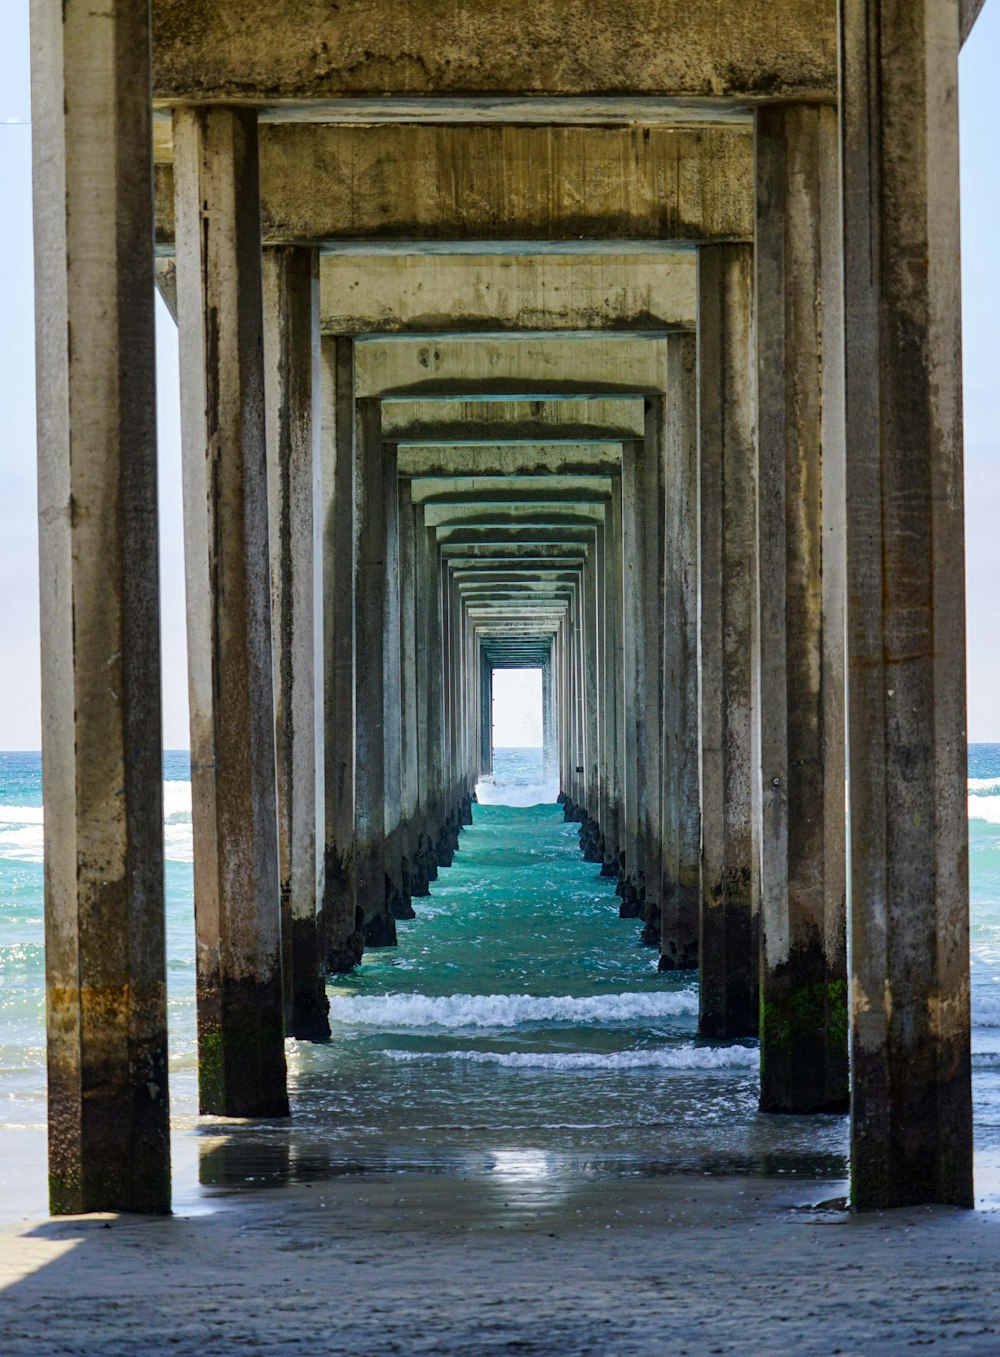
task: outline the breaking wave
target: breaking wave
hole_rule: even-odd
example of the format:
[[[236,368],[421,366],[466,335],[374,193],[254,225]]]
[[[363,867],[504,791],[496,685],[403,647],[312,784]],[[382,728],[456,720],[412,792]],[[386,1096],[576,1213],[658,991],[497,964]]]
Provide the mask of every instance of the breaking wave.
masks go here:
[[[489,1064],[512,1069],[540,1069],[558,1071],[615,1071],[637,1069],[684,1070],[696,1071],[756,1069],[759,1062],[759,1051],[754,1047],[739,1046],[717,1047],[685,1044],[680,1046],[604,1053],[582,1052],[501,1052],[470,1050],[456,1050],[432,1053],[389,1049],[383,1053],[393,1060],[407,1062],[445,1059],[480,1064]]]
[[[525,1023],[603,1023],[697,1014],[698,998],[695,989],[665,992],[608,994],[582,997],[509,995],[497,994],[481,995],[459,994],[438,996],[410,993],[355,997],[331,996],[330,1018],[348,1024],[400,1028],[512,1028]]]

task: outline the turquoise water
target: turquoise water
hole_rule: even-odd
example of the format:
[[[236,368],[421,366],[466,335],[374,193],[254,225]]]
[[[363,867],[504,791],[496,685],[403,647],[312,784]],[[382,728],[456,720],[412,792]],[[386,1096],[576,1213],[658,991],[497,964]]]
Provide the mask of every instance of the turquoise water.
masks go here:
[[[267,1182],[370,1168],[490,1169],[526,1181],[558,1182],[560,1174],[698,1171],[808,1173],[839,1179],[845,1174],[846,1118],[765,1118],[756,1112],[756,1052],[751,1043],[707,1043],[697,1039],[694,976],[658,976],[655,953],[639,945],[635,921],[621,921],[611,883],[580,858],[575,825],[566,825],[542,779],[540,750],[497,750],[496,781],[481,785],[474,825],[463,833],[453,867],[442,872],[430,898],[416,902],[417,918],[399,925],[399,948],[368,953],[358,971],[330,986],[333,1041],[322,1046],[287,1043],[294,1114],[288,1122],[240,1126],[196,1118],[193,924],[189,777],[186,753],[165,756],[170,1045],[173,1113],[178,1133],[197,1137],[204,1183]],[[44,1123],[41,795],[38,755],[0,753],[0,1127],[41,1127]],[[980,1169],[1000,1168],[1000,745],[970,748],[970,832],[973,921],[974,1068]]]

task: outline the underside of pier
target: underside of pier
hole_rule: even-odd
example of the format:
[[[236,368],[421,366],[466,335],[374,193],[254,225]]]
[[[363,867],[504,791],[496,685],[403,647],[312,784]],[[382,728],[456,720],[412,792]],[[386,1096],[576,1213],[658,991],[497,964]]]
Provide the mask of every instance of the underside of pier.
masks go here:
[[[456,0],[241,0],[32,0],[51,1211],[170,1210],[156,501],[153,277],[178,322],[180,343],[201,1111],[234,1118],[287,1114],[285,1041],[329,1038],[325,978],[385,945],[453,859],[480,777],[492,768],[491,691],[496,669],[542,670],[546,757],[585,857],[617,880],[620,908],[667,971],[698,969],[702,1036],[759,1039],[763,1112],[851,1111],[854,1206],[972,1202],[957,107],[957,55],[977,6],[952,0],[636,0]]]

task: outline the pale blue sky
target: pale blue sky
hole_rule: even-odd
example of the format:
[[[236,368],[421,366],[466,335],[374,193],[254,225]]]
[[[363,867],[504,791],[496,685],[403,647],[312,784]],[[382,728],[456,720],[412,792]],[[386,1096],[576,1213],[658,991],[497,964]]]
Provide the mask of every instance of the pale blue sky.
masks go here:
[[[995,87],[1000,64],[1000,0],[989,0],[962,57],[961,76],[963,226],[970,740],[1000,742],[1000,384],[994,372],[1000,349],[1000,120]],[[0,750],[39,748],[39,684],[35,502],[34,391],[27,0],[5,0],[4,42],[0,48]],[[176,330],[158,301],[158,372],[160,419],[161,552],[164,682],[164,740],[169,749],[188,744],[185,677]]]

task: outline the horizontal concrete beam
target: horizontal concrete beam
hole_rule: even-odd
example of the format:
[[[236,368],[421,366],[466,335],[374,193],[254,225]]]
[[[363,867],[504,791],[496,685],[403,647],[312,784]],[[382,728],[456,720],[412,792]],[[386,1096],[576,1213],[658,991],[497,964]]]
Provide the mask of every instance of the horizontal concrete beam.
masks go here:
[[[595,523],[604,523],[607,501],[603,500],[599,503],[582,503],[578,501],[570,505],[557,503],[507,503],[502,505],[456,504],[432,504],[425,506],[425,524],[430,528],[450,524],[497,529],[504,528],[520,531],[527,527],[559,527],[564,524],[581,525],[589,520]]]
[[[594,544],[597,527],[593,524],[578,526],[566,523],[560,526],[543,527],[518,525],[516,529],[512,526],[488,528],[446,525],[437,528],[436,535],[443,555],[451,549],[463,550],[472,545],[481,550],[530,548],[533,554],[536,550],[544,550],[547,543],[553,551]]]
[[[593,334],[463,339],[361,339],[355,346],[355,393],[358,399],[405,393],[508,394],[513,397],[581,393],[594,396],[609,392],[661,394],[667,369],[667,339],[661,338]]]
[[[595,475],[501,476],[494,477],[415,478],[409,482],[413,504],[448,504],[524,503],[587,502],[609,498],[612,491],[611,477]]]
[[[502,399],[475,400],[467,399],[383,400],[381,426],[384,443],[395,443],[400,449],[409,444],[439,443],[457,447],[502,443],[529,445],[558,441],[570,445],[607,441],[617,445],[623,440],[641,439],[644,432],[644,400],[637,395],[570,399],[558,397],[520,400]]]
[[[367,333],[562,330],[652,330],[693,329],[696,322],[697,261],[694,251],[659,251],[642,254],[418,255],[324,255],[321,261],[321,326],[326,333],[350,335]]]
[[[407,445],[398,449],[397,464],[399,477],[473,475],[562,475],[611,473],[621,469],[622,450],[620,443],[594,442],[582,444],[492,444],[455,446],[444,444]]]
[[[656,125],[617,127],[594,126],[356,125],[337,124],[335,108],[328,123],[262,123],[259,136],[262,239],[267,243],[313,243],[333,248],[342,243],[407,242],[417,249],[420,242],[536,242],[577,240],[687,242],[750,240],[753,232],[752,141],[749,123],[721,128],[693,128]],[[156,145],[156,240],[163,251],[174,242],[174,185],[171,136],[163,130]]]
[[[637,94],[689,97],[784,98],[818,95],[832,98],[836,91],[836,7],[832,0],[772,0],[766,7],[733,0],[614,0],[502,0],[457,0],[445,6],[437,0],[340,0],[335,6],[327,0],[239,0],[155,0],[153,7],[153,90],[158,103],[244,101],[257,104],[357,97],[517,95],[578,96]]]

